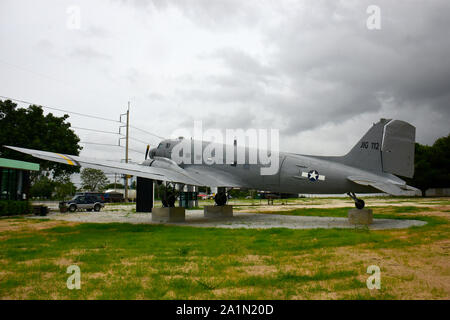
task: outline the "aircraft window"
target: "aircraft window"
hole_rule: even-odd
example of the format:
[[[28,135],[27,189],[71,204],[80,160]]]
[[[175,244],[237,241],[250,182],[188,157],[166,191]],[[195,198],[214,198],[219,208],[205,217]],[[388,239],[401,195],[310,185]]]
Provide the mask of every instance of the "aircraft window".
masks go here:
[[[170,143],[167,143],[166,146],[166,148],[169,148],[170,147]]]
[[[162,147],[162,143],[160,143],[157,148],[158,148],[158,149]]]

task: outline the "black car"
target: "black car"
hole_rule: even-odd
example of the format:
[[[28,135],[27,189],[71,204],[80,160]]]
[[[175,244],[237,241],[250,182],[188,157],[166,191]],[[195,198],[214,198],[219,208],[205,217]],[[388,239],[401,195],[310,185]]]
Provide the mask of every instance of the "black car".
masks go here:
[[[70,212],[74,212],[80,209],[86,209],[87,211],[91,211],[93,210],[97,212],[101,210],[101,208],[105,206],[104,205],[98,198],[94,196],[76,195],[71,200],[63,202],[60,202],[59,206],[62,207],[67,207]]]

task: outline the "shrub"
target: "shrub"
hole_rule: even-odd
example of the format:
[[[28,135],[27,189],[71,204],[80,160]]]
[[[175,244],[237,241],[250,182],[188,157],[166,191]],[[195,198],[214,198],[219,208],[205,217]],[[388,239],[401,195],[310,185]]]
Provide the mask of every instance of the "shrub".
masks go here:
[[[1,200],[0,203],[0,216],[7,216],[16,215],[27,214],[31,213],[31,207],[29,202],[27,201],[21,201],[5,200]]]

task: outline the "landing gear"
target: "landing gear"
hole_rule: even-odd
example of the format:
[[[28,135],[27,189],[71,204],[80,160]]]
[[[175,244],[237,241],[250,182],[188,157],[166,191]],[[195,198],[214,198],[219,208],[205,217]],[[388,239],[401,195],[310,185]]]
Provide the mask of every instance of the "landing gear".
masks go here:
[[[162,200],[162,203],[163,207],[173,207],[175,206],[176,198],[176,193],[175,188],[172,188],[168,185],[166,185],[164,189],[164,193],[161,200]]]
[[[347,195],[352,198],[355,202],[355,205],[357,209],[362,209],[364,208],[365,204],[364,200],[360,199],[356,197],[355,193],[352,192],[348,192]]]
[[[226,190],[226,188],[218,188],[218,192],[215,196],[214,199],[217,206],[222,206],[226,205],[228,198]]]
[[[216,194],[214,199],[217,206],[222,206],[226,205],[227,201],[227,196],[225,192],[221,192]]]

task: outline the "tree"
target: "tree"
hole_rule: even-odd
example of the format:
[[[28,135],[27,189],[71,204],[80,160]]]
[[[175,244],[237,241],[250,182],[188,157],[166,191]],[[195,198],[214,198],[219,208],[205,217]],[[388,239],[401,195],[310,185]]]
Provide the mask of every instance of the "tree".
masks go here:
[[[106,189],[104,190],[111,189],[124,189],[124,185],[119,183],[113,184],[115,183],[109,183],[111,184],[107,184],[104,188]]]
[[[103,171],[97,169],[85,168],[81,171],[81,177],[83,188],[92,191],[100,191],[104,190],[109,181]]]
[[[31,105],[27,108],[17,108],[17,105],[9,100],[0,101],[0,143],[0,149],[2,157],[26,161],[36,162],[40,164],[41,170],[46,171],[51,171],[54,178],[66,174],[79,172],[79,167],[62,164],[43,160],[12,150],[2,147],[8,145],[62,153],[67,154],[78,155],[82,147],[78,144],[80,140],[71,128],[71,124],[66,121],[69,117],[67,114],[61,117],[57,117],[50,113],[44,116],[42,106]]]
[[[439,188],[443,188],[450,187],[450,133],[448,136],[437,139],[433,145],[431,155],[431,164],[435,172],[433,186]]]
[[[34,182],[30,189],[30,196],[33,197],[37,197],[49,199],[52,195],[54,191],[55,187],[55,183],[50,178],[45,175],[40,175]]]
[[[54,189],[55,197],[58,199],[64,199],[75,194],[76,190],[76,187],[73,182],[70,181],[70,175],[65,175],[58,177],[54,182]]]
[[[418,188],[422,191],[422,195],[425,196],[425,191],[430,188],[439,188],[450,187],[450,133],[448,136],[437,139],[432,146],[422,145],[416,142],[415,149],[415,171],[413,179],[407,179],[408,184]]]

